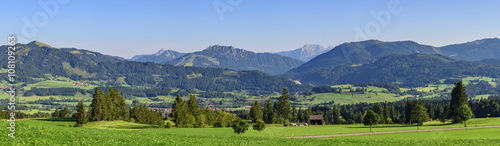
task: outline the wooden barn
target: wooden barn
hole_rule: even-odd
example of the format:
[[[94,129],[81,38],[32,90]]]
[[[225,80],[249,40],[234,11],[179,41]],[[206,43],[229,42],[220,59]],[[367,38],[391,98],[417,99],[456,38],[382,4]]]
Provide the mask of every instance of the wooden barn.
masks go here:
[[[324,121],[323,116],[324,115],[310,115],[309,118],[309,124],[312,125],[323,125],[323,119]]]

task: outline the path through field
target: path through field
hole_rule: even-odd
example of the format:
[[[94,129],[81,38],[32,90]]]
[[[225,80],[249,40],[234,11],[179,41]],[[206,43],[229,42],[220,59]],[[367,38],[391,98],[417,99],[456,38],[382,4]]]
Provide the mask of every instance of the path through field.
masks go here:
[[[326,135],[308,136],[286,137],[283,138],[320,138],[333,137],[352,136],[368,135],[383,134],[403,133],[416,132],[436,131],[449,130],[467,129],[486,128],[496,128],[500,127],[500,125],[496,125],[492,126],[484,126],[470,127],[466,127],[448,128],[431,129],[419,130],[412,130],[394,131],[379,132],[361,133],[356,133],[344,134]]]

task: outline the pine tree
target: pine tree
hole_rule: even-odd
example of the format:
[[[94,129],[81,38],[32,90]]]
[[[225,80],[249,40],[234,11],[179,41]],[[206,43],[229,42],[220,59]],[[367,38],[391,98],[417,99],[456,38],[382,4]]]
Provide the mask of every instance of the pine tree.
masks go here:
[[[77,106],[77,113],[75,115],[76,123],[75,127],[82,127],[82,124],[86,124],[87,122],[88,117],[87,116],[85,113],[86,111],[85,112],[85,107],[83,103],[83,101],[80,101]]]
[[[208,125],[211,126],[215,123],[215,120],[214,115],[210,108],[207,106],[205,109],[203,114],[205,115],[206,119]]]
[[[279,98],[277,106],[277,113],[279,117],[282,121],[283,122],[289,119],[290,119],[290,114],[291,112],[289,100],[290,98],[290,94],[289,96],[288,91],[285,87],[285,89],[283,89],[282,94]]]
[[[397,110],[395,108],[393,104],[391,107],[391,115],[390,113],[391,117],[391,120],[392,118],[393,122],[401,122],[399,116],[399,111],[395,111]]]
[[[250,110],[250,116],[252,120],[256,120],[255,121],[260,119],[261,121],[263,118],[263,111],[261,106],[259,102],[256,101],[253,105],[252,103],[252,106]]]
[[[303,112],[300,107],[297,114],[297,120],[299,123],[304,122],[303,116]]]
[[[105,113],[107,108],[105,104],[104,94],[103,91],[96,87],[95,89],[95,93],[94,93],[92,102],[90,106],[91,111],[90,112],[91,118],[94,120],[100,121],[101,120],[105,120]]]
[[[195,95],[190,93],[189,96],[190,96],[190,100],[188,102],[188,109],[189,113],[195,117],[196,117],[200,114],[199,110],[199,106],[196,101],[196,97]]]
[[[174,123],[178,124],[180,120],[181,122],[180,116],[179,118],[179,113],[182,109],[184,106],[184,102],[182,98],[181,99],[180,95],[177,95],[177,96],[172,106],[172,111],[170,115],[168,115],[172,118],[173,118]]]
[[[54,113],[53,117],[60,117],[60,113],[56,107],[56,109]]]
[[[391,117],[389,108],[388,103],[389,102],[385,101],[384,108],[384,119],[383,120],[387,123],[388,122],[387,119]],[[391,119],[392,121],[392,118]]]
[[[380,120],[379,121],[380,123],[384,123],[385,122],[384,118],[385,120],[384,114],[384,110],[381,104],[380,103],[376,103],[372,108],[372,110],[380,116]]]
[[[292,109],[292,120],[290,121],[294,122],[297,122],[297,112],[295,104],[293,104]]]
[[[335,104],[332,110],[332,115],[333,121],[330,121],[336,124],[341,124],[340,118],[341,120],[340,108],[336,105]]]
[[[465,91],[465,87],[464,87],[462,82],[461,81],[457,83],[456,82],[454,88],[452,91],[451,95],[450,110],[449,116],[452,120],[453,118],[453,122],[456,123],[460,122],[460,118],[458,116],[460,112],[460,108],[463,104],[464,105],[468,104],[468,98]]]
[[[137,104],[138,102],[139,101],[135,100],[133,102],[133,107],[130,111],[130,119],[133,119],[135,123],[136,121],[137,123],[139,116],[139,108]]]
[[[60,116],[61,117],[70,117],[70,114],[69,109],[70,108],[66,107],[61,111]]]
[[[414,104],[409,100],[407,100],[406,103],[404,115],[405,119],[405,123],[411,124],[411,112],[413,109]]]
[[[310,123],[310,119],[309,119],[311,114],[312,115],[313,115],[312,111],[310,107],[308,107],[308,108],[305,115],[304,114],[305,118],[304,117],[305,121],[305,122]]]
[[[264,122],[266,122],[268,124],[272,124],[273,122],[273,117],[272,119],[273,113],[273,108],[269,100],[267,100],[265,104],[263,112],[264,114],[263,113],[263,118]]]
[[[428,109],[429,113],[429,116],[431,119],[435,119],[435,113],[434,108],[431,102],[429,105],[429,111]]]

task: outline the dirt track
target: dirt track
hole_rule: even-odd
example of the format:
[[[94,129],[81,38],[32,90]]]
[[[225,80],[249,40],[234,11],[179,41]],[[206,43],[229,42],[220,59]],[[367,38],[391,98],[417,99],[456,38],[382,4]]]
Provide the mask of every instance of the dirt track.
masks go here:
[[[500,127],[500,125],[496,125],[492,126],[485,126],[471,127],[467,127],[449,128],[429,129],[421,130],[413,130],[395,131],[378,132],[362,133],[358,133],[342,134],[328,135],[324,135],[310,136],[284,137],[285,138],[320,138],[333,137],[352,136],[367,135],[384,134],[403,133],[416,132],[435,131],[449,130],[466,129],[487,128],[495,128]]]

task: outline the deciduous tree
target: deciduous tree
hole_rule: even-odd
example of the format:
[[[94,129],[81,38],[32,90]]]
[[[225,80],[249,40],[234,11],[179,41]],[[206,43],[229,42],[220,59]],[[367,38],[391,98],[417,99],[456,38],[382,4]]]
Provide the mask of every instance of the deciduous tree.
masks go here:
[[[365,111],[364,117],[363,120],[363,124],[366,126],[370,125],[370,132],[372,132],[372,127],[373,125],[377,125],[378,124],[380,120],[380,116],[378,114],[371,110],[367,110],[369,111]]]
[[[459,117],[464,123],[464,127],[467,127],[467,120],[471,119],[473,114],[473,112],[472,112],[470,107],[466,104],[462,105],[460,108]]]

